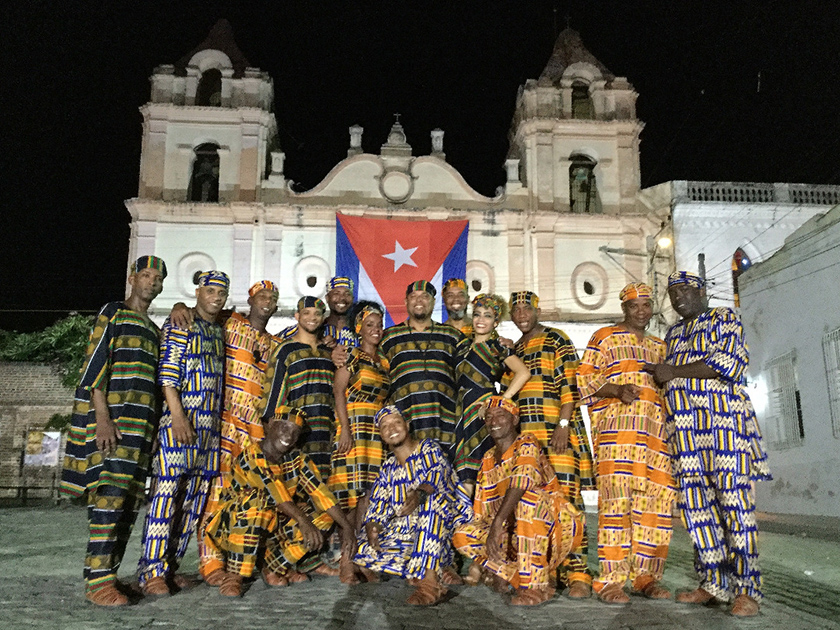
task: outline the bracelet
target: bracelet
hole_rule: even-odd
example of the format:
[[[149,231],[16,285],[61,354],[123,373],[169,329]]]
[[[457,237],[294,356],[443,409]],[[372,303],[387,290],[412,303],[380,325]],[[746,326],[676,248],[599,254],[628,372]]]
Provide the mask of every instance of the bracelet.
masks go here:
[[[558,423],[559,427],[564,428],[568,427],[569,425],[569,420],[564,418],[560,419]]]
[[[428,492],[418,487],[415,491],[416,492],[418,496],[419,502],[421,504],[425,503],[429,495]]]

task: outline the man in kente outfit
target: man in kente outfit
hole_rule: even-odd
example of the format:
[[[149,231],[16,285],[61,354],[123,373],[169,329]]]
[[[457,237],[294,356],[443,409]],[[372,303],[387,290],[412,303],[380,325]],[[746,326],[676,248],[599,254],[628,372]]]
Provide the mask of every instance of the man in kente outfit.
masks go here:
[[[740,319],[732,309],[726,307],[708,308],[704,280],[695,274],[679,270],[668,277],[668,292],[672,307],[683,318],[671,327],[666,336],[667,352],[665,362],[649,366],[657,382],[666,386],[665,396],[672,450],[675,458],[675,476],[679,487],[678,503],[695,547],[695,568],[701,581],[698,589],[677,595],[677,602],[703,604],[715,599],[733,602],[731,614],[741,617],[757,615],[762,597],[753,483],[771,476],[752,404],[745,390],[744,378],[748,365],[749,356]]]
[[[583,532],[583,518],[579,510],[568,502],[552,468],[537,439],[531,434],[518,432],[518,407],[514,402],[501,396],[492,396],[485,405],[484,420],[495,445],[484,455],[478,477],[473,507],[475,519],[456,530],[452,541],[458,551],[473,560],[467,582],[476,585],[482,572],[493,574],[495,589],[504,592],[509,584],[517,590],[511,601],[511,605],[535,605],[545,602],[554,595],[555,589],[550,583],[550,575],[572,549],[580,545]]]
[[[469,298],[466,282],[462,279],[458,278],[451,278],[443,284],[441,292],[444,305],[447,315],[447,320],[443,323],[459,330],[465,335],[469,336],[472,332],[472,326],[466,315]]]
[[[79,385],[75,394],[72,423],[69,431],[60,492],[69,498],[87,495],[89,534],[84,572],[86,598],[95,604],[105,606],[127,605],[130,601],[120,590],[117,575],[143,496],[150,463],[150,454],[158,412],[155,378],[159,352],[160,331],[147,315],[149,304],[160,294],[167,271],[163,260],[154,256],[142,256],[133,263],[128,280],[131,290],[127,300],[107,304],[101,309],[91,331]]]
[[[577,373],[577,381],[582,403],[588,404],[596,466],[599,508],[598,549],[600,575],[593,585],[601,601],[613,604],[630,603],[623,587],[630,579],[633,592],[655,599],[670,599],[670,593],[660,585],[671,537],[671,517],[675,495],[671,456],[667,440],[661,390],[643,366],[663,362],[665,354],[665,344],[661,339],[644,333],[653,315],[652,288],[642,282],[625,285],[619,295],[624,316],[623,322],[597,330],[589,342]]]

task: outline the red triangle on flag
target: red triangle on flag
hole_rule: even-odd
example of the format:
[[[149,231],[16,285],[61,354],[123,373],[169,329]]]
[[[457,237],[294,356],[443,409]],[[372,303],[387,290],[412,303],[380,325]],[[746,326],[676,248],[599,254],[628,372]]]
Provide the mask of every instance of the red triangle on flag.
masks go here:
[[[431,280],[439,269],[468,224],[468,220],[458,221],[413,221],[357,217],[338,215],[339,220],[355,253],[382,299],[394,322],[403,322],[407,316],[405,305],[405,288],[416,280]],[[439,292],[442,287],[435,287]]]

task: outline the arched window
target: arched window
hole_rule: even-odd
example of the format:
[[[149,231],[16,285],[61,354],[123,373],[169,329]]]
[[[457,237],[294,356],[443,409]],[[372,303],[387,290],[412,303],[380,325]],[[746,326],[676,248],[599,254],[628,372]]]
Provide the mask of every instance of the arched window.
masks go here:
[[[192,173],[188,195],[189,201],[214,202],[219,202],[219,163],[218,144],[206,143],[196,147]]]
[[[740,307],[738,277],[752,265],[752,262],[745,252],[740,248],[738,248],[733,255],[731,266],[732,270],[732,279],[734,295],[734,301],[735,307]]]
[[[601,207],[597,192],[596,178],[594,172],[596,162],[587,156],[574,154],[571,158],[572,162],[569,172],[570,190],[570,211],[577,213],[601,213]]]
[[[203,73],[198,85],[196,95],[195,104],[199,106],[210,106],[221,107],[221,93],[222,77],[221,72],[217,69],[209,69]]]
[[[572,118],[577,119],[594,119],[594,109],[588,86],[584,83],[580,81],[575,81],[572,86]]]

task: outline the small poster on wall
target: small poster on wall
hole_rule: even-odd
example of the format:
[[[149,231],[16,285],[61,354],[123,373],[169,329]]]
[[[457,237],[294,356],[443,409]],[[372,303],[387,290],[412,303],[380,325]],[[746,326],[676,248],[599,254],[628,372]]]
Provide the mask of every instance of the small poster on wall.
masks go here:
[[[25,452],[24,457],[24,465],[29,466],[54,467],[58,466],[60,444],[61,436],[60,432],[33,430],[28,432]]]

